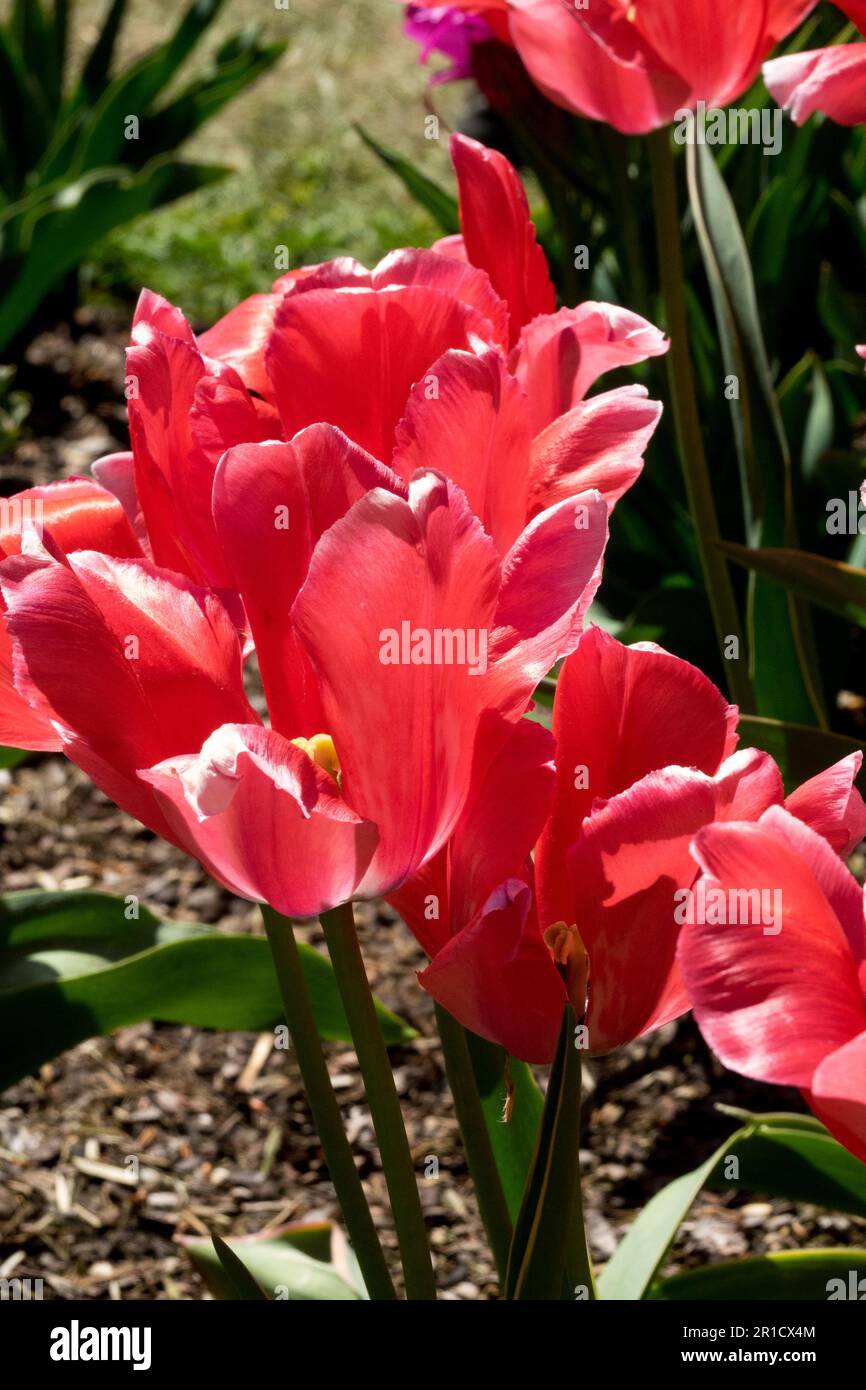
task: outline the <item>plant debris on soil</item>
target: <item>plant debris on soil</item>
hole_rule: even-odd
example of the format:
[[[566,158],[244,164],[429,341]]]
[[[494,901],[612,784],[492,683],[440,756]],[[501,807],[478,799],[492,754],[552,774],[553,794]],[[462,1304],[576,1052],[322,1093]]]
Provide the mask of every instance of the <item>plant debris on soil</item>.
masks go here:
[[[184,1253],[180,1238],[267,1232],[296,1221],[340,1218],[292,1054],[274,1048],[272,1035],[214,1033],[146,1022],[79,1045],[5,1093],[0,1116],[0,1277],[42,1278],[47,1299],[202,1299],[210,1296]],[[718,1102],[754,1110],[805,1110],[799,1094],[749,1082],[721,1068],[688,1017],[606,1058],[587,1062],[581,1157],[590,1244],[598,1267],[610,1258],[621,1235],[658,1189],[704,1160],[735,1127]],[[133,894],[164,919],[207,922],[238,933],[260,931],[257,910],[214,884],[193,861],[140,827],[105,798],[76,767],[57,755],[34,755],[13,771],[2,772],[0,856],[4,889],[90,889]],[[418,1040],[391,1053],[443,1298],[495,1298],[498,1286],[482,1229],[442,1065],[431,1003],[415,980],[425,957],[387,904],[368,904],[357,910],[360,937],[373,988],[384,1003],[418,1029]],[[122,379],[127,322],[111,311],[87,311],[33,343],[15,385],[35,395],[29,434],[0,460],[1,492],[85,472],[97,456],[127,446]],[[703,1192],[684,1223],[665,1268],[667,1273],[749,1253],[866,1243],[866,1221],[750,1192]],[[395,1270],[396,1248],[378,1151],[353,1050],[335,1043],[327,1047],[329,1066],[376,1222]],[[322,949],[319,927],[300,928],[306,940]]]

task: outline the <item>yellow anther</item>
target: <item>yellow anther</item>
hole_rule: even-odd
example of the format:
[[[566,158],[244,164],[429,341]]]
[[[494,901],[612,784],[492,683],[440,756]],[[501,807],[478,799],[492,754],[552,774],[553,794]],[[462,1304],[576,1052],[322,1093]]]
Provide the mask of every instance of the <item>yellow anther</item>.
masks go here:
[[[340,771],[340,764],[333,741],[330,735],[321,733],[315,735],[308,739],[303,737],[296,738],[291,741],[293,745],[299,748],[309,756],[311,760],[325,771],[337,782]]]

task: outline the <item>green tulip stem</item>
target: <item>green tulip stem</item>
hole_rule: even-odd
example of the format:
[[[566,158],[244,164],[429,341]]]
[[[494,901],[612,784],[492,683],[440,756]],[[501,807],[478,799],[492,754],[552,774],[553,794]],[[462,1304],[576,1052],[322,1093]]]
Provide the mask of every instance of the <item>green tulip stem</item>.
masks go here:
[[[396,1295],[345,1131],[325,1059],[308,992],[291,920],[262,904],[262,914],[290,1034],[309,1103],[353,1248],[370,1298],[378,1301],[395,1299]]]
[[[381,1032],[358,940],[351,904],[345,904],[321,915],[320,919],[357,1054],[379,1147],[396,1229],[408,1299],[413,1300],[435,1300],[436,1292],[431,1258],[415,1172],[388,1053]]]

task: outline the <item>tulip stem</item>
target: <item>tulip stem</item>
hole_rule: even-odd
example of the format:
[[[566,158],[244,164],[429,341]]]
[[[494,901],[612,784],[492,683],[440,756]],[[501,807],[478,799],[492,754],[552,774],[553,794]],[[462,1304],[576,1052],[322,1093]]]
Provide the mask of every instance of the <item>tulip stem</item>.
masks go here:
[[[329,1074],[311,1004],[291,921],[267,905],[262,905],[262,914],[291,1038],[309,1103],[352,1244],[370,1298],[374,1300],[394,1300],[396,1295],[345,1131]]]
[[[737,659],[724,661],[732,696],[744,712],[754,712],[754,701],[745,664],[738,659],[744,650],[739,612],[726,560],[718,545],[720,534],[705,452],[690,350],[675,164],[668,127],[647,136],[650,159],[661,287],[671,345],[667,358],[669,384],[681,462],[697,548],[719,646],[723,658],[729,639],[735,636]]]
[[[481,1102],[465,1032],[461,1025],[442,1007],[436,1003],[435,1008],[446,1071],[462,1136],[464,1148],[482,1219],[501,1281],[505,1279],[513,1229]]]
[[[413,1163],[388,1053],[381,1032],[355,928],[351,904],[345,904],[321,915],[320,919],[357,1054],[379,1147],[396,1229],[408,1299],[413,1300],[436,1300],[436,1290],[427,1235]]]

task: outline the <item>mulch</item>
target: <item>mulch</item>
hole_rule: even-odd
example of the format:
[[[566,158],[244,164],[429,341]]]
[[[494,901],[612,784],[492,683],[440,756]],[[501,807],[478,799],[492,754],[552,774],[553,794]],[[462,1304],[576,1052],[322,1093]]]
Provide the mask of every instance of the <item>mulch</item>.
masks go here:
[[[200,1299],[209,1296],[184,1252],[182,1238],[272,1231],[289,1222],[339,1217],[292,1054],[261,1044],[258,1036],[146,1023],[79,1045],[5,1093],[0,1110],[0,1277],[43,1278],[46,1297],[61,1299]],[[753,1084],[724,1070],[708,1052],[690,1018],[588,1065],[581,1158],[591,1248],[599,1266],[610,1258],[618,1239],[655,1191],[708,1156],[735,1124],[715,1108],[719,1102],[755,1110],[805,1109],[799,1094]],[[133,894],[164,919],[208,922],[232,931],[259,931],[257,911],[214,885],[194,863],[138,826],[92,787],[82,772],[58,756],[38,756],[0,777],[0,868],[5,891],[23,888],[90,888]],[[368,904],[357,913],[370,979],[381,1000],[417,1028],[420,1038],[391,1054],[418,1174],[421,1192],[442,1297],[458,1300],[495,1297],[497,1288],[443,1072],[430,1002],[414,976],[425,960],[408,932],[386,904]],[[15,385],[35,394],[29,435],[0,459],[0,491],[86,471],[94,458],[126,444],[122,390],[126,324],[109,310],[89,310],[35,341]],[[704,1193],[685,1220],[666,1267],[669,1272],[749,1253],[866,1243],[866,1222],[754,1193]],[[384,1180],[353,1050],[328,1045],[328,1060],[360,1171],[387,1252],[395,1252]],[[316,924],[302,928],[308,942],[322,945]]]

